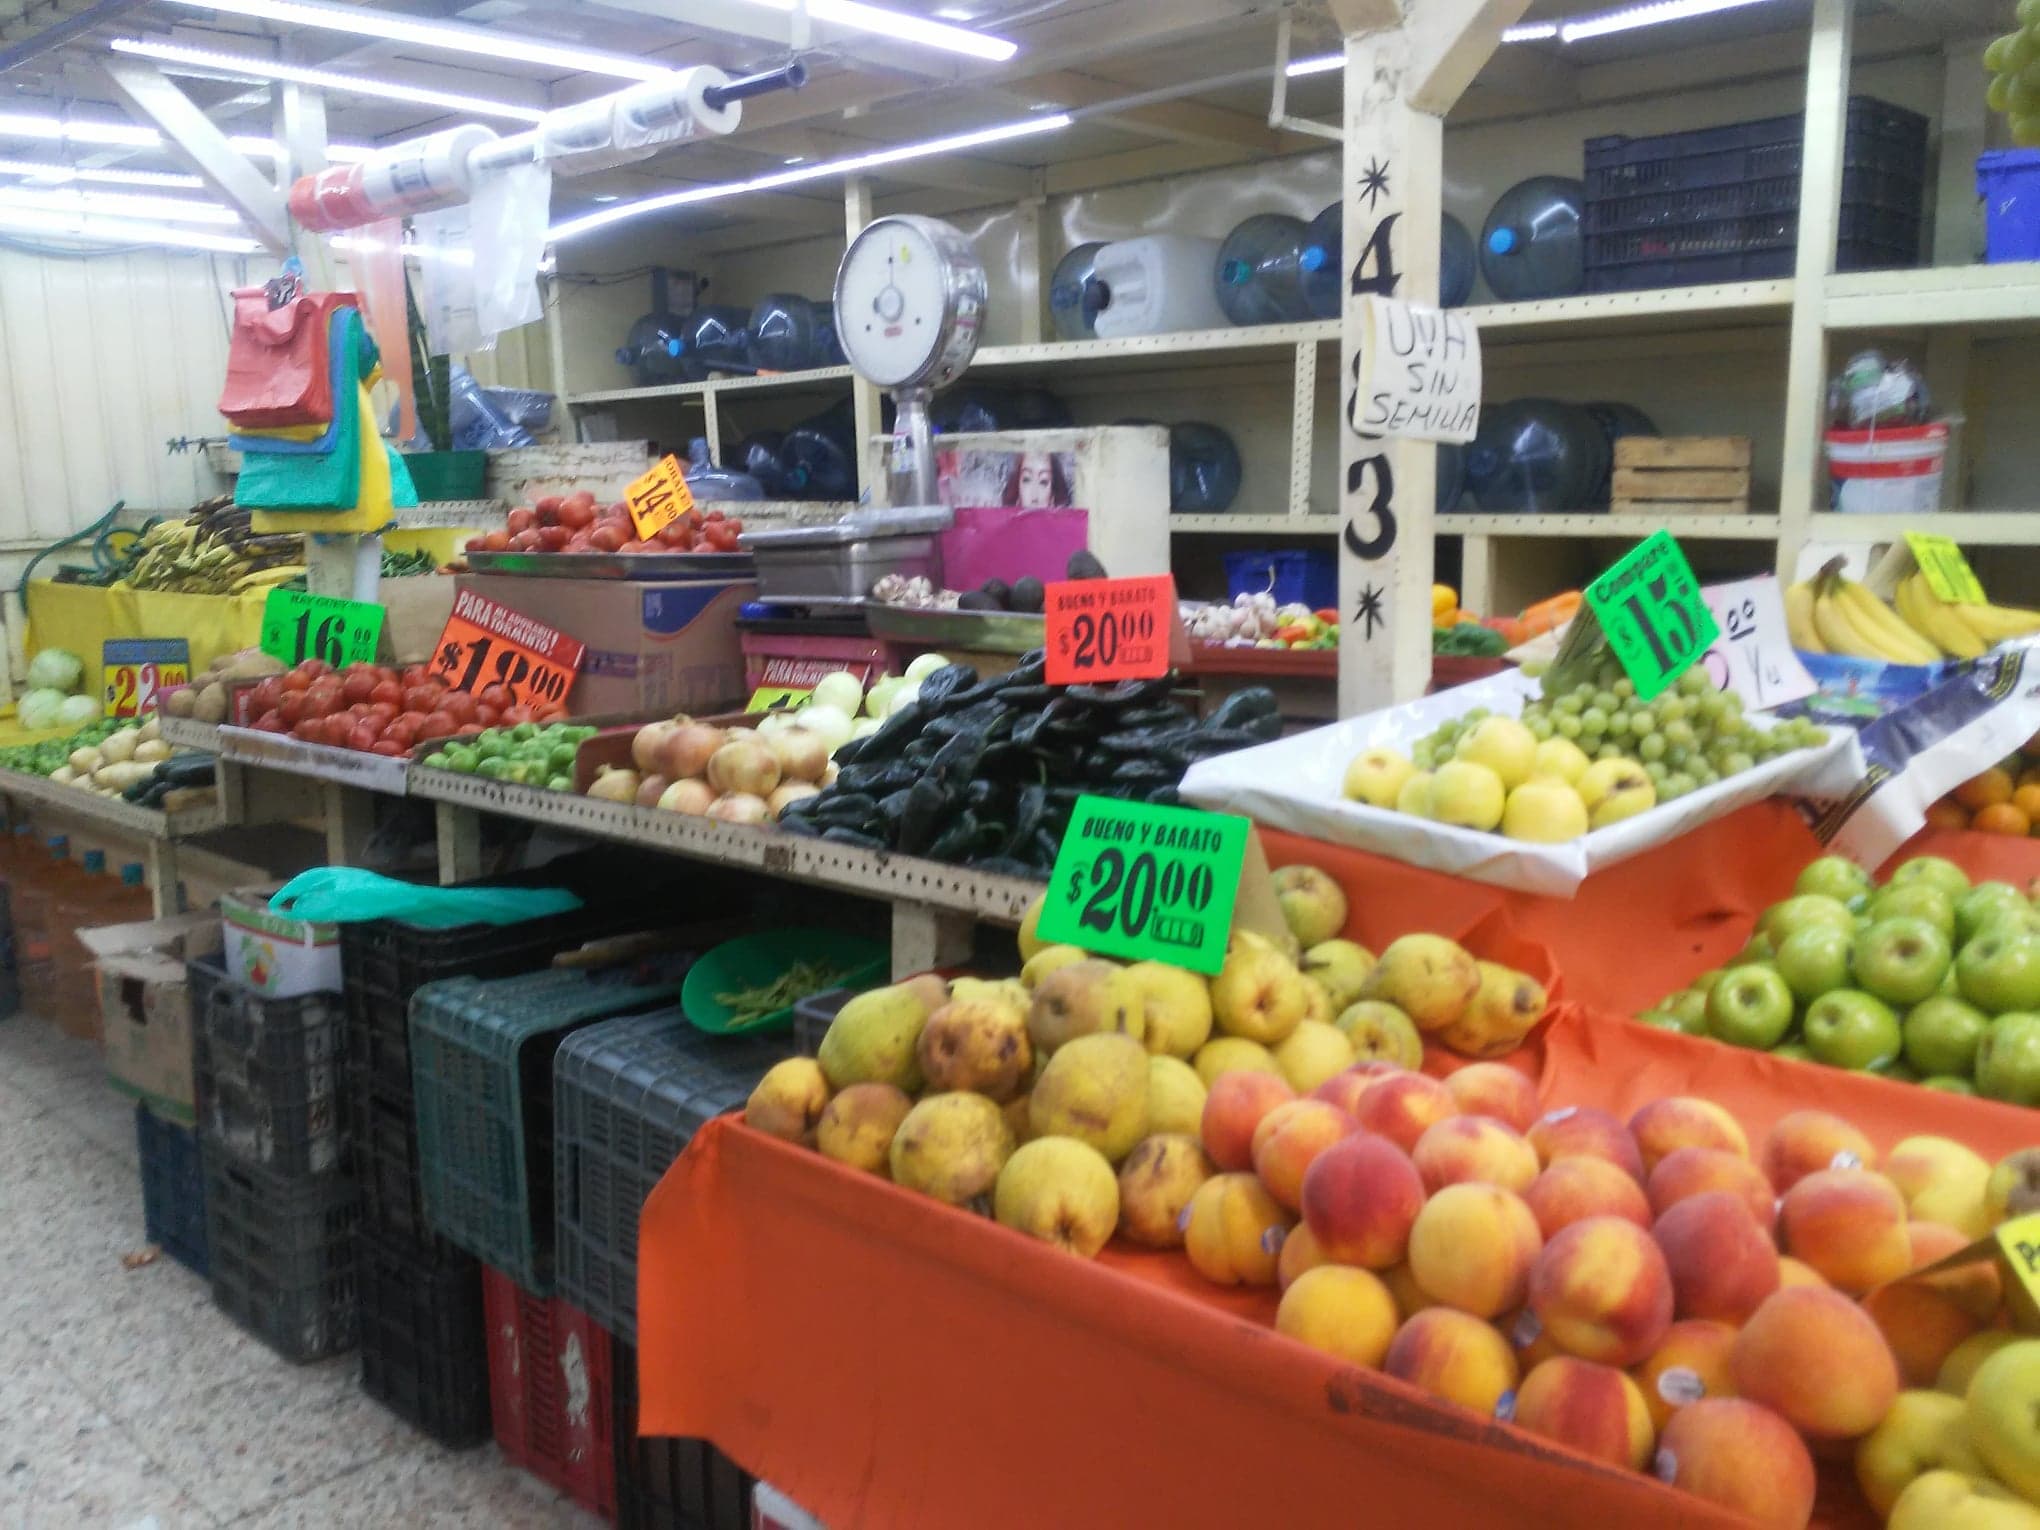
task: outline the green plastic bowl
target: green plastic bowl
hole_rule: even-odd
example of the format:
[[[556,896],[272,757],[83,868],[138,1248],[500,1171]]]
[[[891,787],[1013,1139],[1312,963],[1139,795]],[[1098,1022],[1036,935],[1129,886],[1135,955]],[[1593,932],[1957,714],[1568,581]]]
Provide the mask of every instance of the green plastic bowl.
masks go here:
[[[698,1029],[713,1034],[755,1034],[785,1029],[793,1023],[792,1004],[744,1026],[733,1023],[734,1010],[715,995],[768,985],[792,967],[804,961],[820,963],[839,969],[839,975],[816,989],[844,986],[862,988],[885,979],[891,953],[884,943],[835,931],[809,928],[770,931],[736,938],[711,949],[686,973],[681,1001],[688,1018]]]

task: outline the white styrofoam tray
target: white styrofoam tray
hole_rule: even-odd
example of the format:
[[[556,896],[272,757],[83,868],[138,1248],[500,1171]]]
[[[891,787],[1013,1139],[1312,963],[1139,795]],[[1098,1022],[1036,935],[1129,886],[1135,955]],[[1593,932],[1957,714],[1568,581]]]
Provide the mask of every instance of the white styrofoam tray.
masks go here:
[[[1820,748],[1798,750],[1623,821],[1562,844],[1534,844],[1348,801],[1341,792],[1349,761],[1368,747],[1393,746],[1405,752],[1440,724],[1479,706],[1497,715],[1518,716],[1539,682],[1513,670],[1406,704],[1198,762],[1187,772],[1180,789],[1184,800],[1204,808],[1244,814],[1263,824],[1470,879],[1528,892],[1569,897],[1589,874],[1641,853],[1756,800],[1785,789],[1843,745],[1836,735]],[[1752,714],[1751,722],[1768,728],[1770,719]]]

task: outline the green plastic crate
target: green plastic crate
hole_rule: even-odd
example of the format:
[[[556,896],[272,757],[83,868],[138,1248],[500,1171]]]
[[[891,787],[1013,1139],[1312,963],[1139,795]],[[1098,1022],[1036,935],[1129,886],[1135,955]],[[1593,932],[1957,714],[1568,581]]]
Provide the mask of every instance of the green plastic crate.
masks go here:
[[[421,986],[413,997],[408,1015],[425,1219],[437,1232],[539,1296],[553,1291],[554,1173],[552,1068],[554,1053],[566,1035],[584,1024],[659,1007],[679,994],[683,968],[674,961],[657,966],[593,974],[579,970],[555,970],[491,981],[458,978]]]

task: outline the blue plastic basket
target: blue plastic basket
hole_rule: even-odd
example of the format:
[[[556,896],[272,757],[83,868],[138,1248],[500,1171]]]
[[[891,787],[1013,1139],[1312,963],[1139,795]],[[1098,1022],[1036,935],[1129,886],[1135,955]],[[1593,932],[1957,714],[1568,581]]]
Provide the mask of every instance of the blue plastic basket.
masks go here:
[[[1224,553],[1223,560],[1229,596],[1269,592],[1279,605],[1298,603],[1318,610],[1337,604],[1337,563],[1333,554],[1316,550],[1286,549],[1278,550],[1241,550]]]
[[[1987,151],[1978,157],[1976,169],[1977,192],[1985,204],[1986,232],[1986,261],[1990,263],[2040,260],[2040,148]]]

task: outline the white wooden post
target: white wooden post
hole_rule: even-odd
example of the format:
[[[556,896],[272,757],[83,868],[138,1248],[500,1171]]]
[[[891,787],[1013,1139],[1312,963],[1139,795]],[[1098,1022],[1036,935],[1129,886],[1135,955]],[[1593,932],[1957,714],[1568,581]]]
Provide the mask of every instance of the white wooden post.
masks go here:
[[[873,506],[887,503],[885,460],[882,452],[873,444],[881,429],[882,414],[879,390],[865,378],[853,375],[851,382],[854,427],[857,446],[855,456],[860,490]],[[846,249],[872,219],[872,200],[869,182],[862,176],[849,176],[844,183]]]

